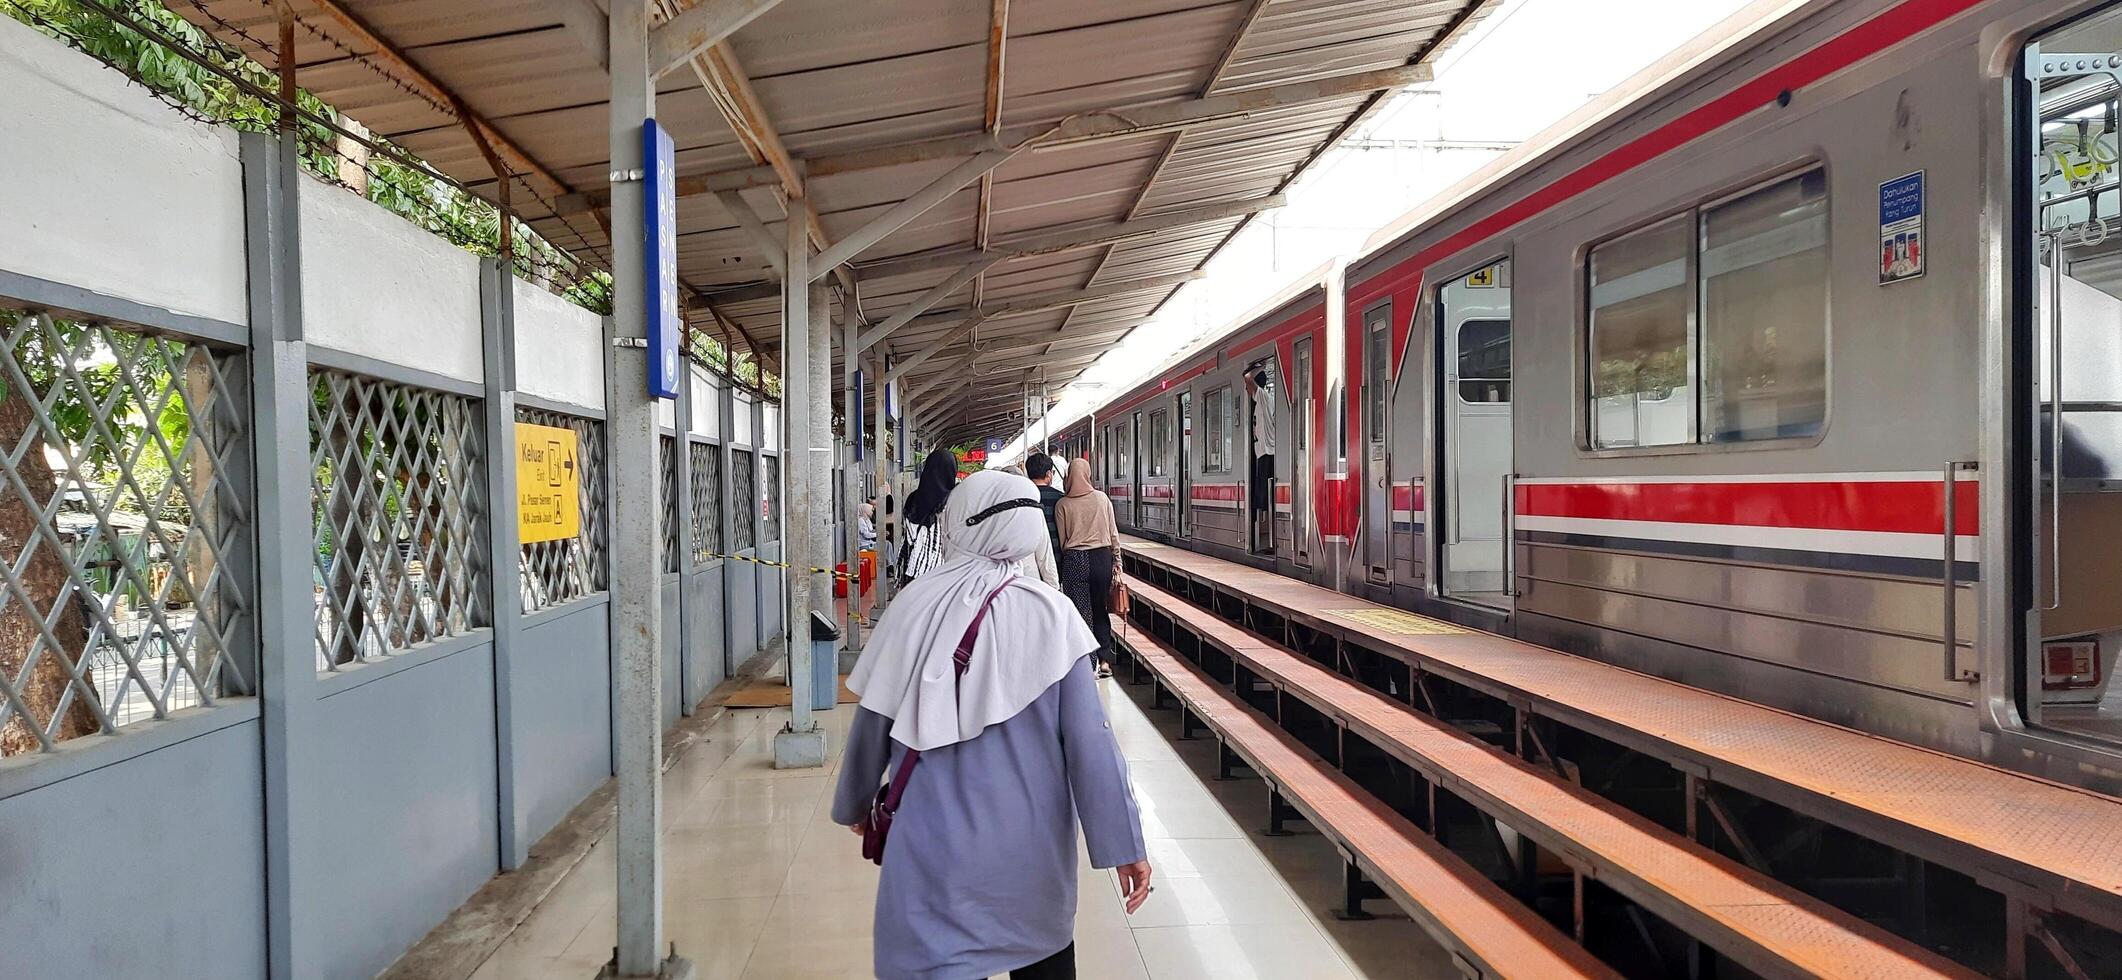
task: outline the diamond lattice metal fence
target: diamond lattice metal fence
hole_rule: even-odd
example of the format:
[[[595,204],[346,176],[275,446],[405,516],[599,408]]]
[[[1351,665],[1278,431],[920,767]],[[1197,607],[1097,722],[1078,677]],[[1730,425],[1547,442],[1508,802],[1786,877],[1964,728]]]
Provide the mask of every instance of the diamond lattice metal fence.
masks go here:
[[[313,367],[310,373],[310,423],[314,552],[318,586],[315,622],[318,668],[327,672],[491,624],[484,596],[490,565],[484,544],[488,506],[480,405],[469,397]]]
[[[676,487],[678,472],[677,439],[671,435],[659,436],[659,461],[662,477],[659,483],[661,510],[662,552],[666,573],[679,572],[681,524]]]
[[[721,449],[714,445],[690,444],[691,542],[694,562],[704,562],[722,554],[723,540],[720,492],[721,480]]]
[[[603,424],[595,421],[561,413],[518,407],[517,421],[573,429],[578,435],[580,475],[580,533],[574,538],[523,544],[518,568],[523,612],[530,612],[582,598],[604,590],[607,586],[608,536]]]
[[[730,508],[732,553],[745,551],[756,547],[756,534],[754,515],[758,502],[755,472],[756,458],[751,450],[739,449],[732,453]]]
[[[77,321],[38,310],[0,310],[6,357],[0,359],[0,648],[0,756],[52,751],[60,742],[248,692],[253,597],[247,379],[242,354],[118,325]]]

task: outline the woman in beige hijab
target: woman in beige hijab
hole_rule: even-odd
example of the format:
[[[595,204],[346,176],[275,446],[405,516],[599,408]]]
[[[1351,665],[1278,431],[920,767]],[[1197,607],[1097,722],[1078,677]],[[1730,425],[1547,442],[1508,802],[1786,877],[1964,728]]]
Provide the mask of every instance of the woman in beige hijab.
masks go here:
[[[1078,458],[1067,465],[1066,494],[1055,506],[1055,521],[1061,544],[1060,571],[1061,587],[1090,627],[1099,645],[1092,654],[1098,677],[1111,677],[1112,642],[1109,606],[1112,585],[1117,574],[1118,540],[1114,508],[1106,494],[1092,487],[1090,466],[1087,458]]]

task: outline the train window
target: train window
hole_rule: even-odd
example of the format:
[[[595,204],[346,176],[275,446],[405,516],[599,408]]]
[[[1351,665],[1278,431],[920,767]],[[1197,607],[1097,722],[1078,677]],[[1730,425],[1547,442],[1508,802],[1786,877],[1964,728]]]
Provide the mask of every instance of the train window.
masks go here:
[[[1145,449],[1147,468],[1145,476],[1152,477],[1166,476],[1170,429],[1168,414],[1162,410],[1150,413],[1148,424],[1148,437]]]
[[[1810,436],[1822,430],[1826,406],[1827,220],[1825,171],[1813,170],[1704,209],[1701,216],[1701,370],[1704,441],[1723,442]]]
[[[1511,340],[1510,321],[1503,319],[1467,320],[1459,326],[1457,341],[1458,361],[1458,392],[1463,402],[1505,403],[1511,401]]]
[[[1827,192],[1825,171],[1816,168],[1665,219],[1592,248],[1589,264],[1590,436],[1595,449],[1800,438],[1821,432],[1826,410]]]
[[[1232,388],[1226,385],[1210,391],[1205,395],[1202,457],[1205,472],[1228,473],[1231,468],[1232,434]]]
[[[1693,218],[1686,212],[1594,247],[1589,256],[1590,299],[1589,342],[1593,409],[1590,430],[1595,449],[1678,444],[1692,441],[1692,398],[1672,396],[1689,390],[1693,368],[1691,264]]]

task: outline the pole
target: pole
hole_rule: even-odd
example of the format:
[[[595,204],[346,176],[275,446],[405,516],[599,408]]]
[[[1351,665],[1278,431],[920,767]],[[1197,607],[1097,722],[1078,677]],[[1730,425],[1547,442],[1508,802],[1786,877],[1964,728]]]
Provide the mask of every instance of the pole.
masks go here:
[[[611,91],[609,146],[612,173],[613,345],[607,406],[613,477],[611,549],[613,629],[617,666],[617,926],[615,955],[599,976],[623,978],[691,977],[691,965],[675,956],[661,962],[663,939],[660,841],[662,576],[657,410],[648,391],[647,328],[649,299],[646,294],[648,257],[644,240],[647,193],[643,179],[642,125],[654,112],[654,94],[647,66],[648,11],[643,0],[619,0],[611,5],[609,38]]]
[[[844,302],[841,329],[843,360],[843,415],[847,437],[847,456],[841,476],[841,501],[842,549],[851,578],[847,580],[846,646],[850,650],[861,649],[860,605],[861,601],[860,554],[861,547],[859,531],[863,460],[857,458],[863,451],[859,437],[860,421],[865,407],[858,384],[862,361],[857,348],[859,323]]]
[[[811,372],[810,397],[810,434],[805,444],[812,527],[810,537],[812,558],[807,567],[822,570],[812,572],[812,608],[830,621],[836,621],[830,569],[835,563],[833,472],[836,458],[832,423],[833,385],[832,376],[832,297],[828,281],[819,277],[812,285],[810,300],[809,365]]]
[[[876,478],[876,493],[881,503],[886,496],[892,493],[894,470],[897,462],[892,452],[893,442],[887,428],[890,385],[885,381],[887,358],[881,355],[872,360],[870,371],[871,385],[875,388],[874,441],[876,448],[872,462]],[[891,588],[892,549],[887,546],[891,538],[895,515],[884,513],[881,505],[876,516],[879,566],[876,582],[876,605],[880,607],[889,601]]]
[[[789,566],[782,570],[787,604],[784,619],[784,661],[791,694],[791,721],[774,739],[775,769],[822,768],[825,758],[824,734],[812,718],[812,669],[808,619],[813,606],[811,566],[815,556],[812,542],[824,540],[813,532],[811,484],[807,474],[813,437],[809,330],[814,299],[823,288],[811,289],[808,271],[811,256],[807,225],[802,220],[788,220],[781,332],[782,416],[783,561]],[[800,213],[801,198],[789,203],[791,214]]]

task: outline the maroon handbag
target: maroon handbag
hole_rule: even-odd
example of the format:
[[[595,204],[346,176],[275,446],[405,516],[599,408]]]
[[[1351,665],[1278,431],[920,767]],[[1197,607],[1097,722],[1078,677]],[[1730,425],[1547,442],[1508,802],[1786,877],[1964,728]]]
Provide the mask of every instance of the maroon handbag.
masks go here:
[[[921,751],[910,749],[904,754],[892,779],[880,789],[861,825],[862,833],[862,857],[881,866],[887,837],[906,790],[907,784],[921,757]],[[982,624],[996,596],[1013,580],[1014,575],[989,593],[958,643],[953,658],[956,679],[960,681],[969,667],[972,650]]]

